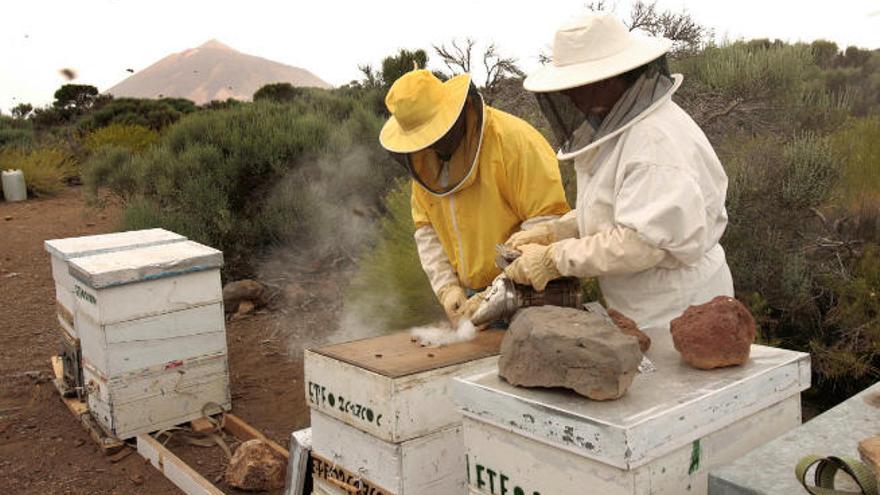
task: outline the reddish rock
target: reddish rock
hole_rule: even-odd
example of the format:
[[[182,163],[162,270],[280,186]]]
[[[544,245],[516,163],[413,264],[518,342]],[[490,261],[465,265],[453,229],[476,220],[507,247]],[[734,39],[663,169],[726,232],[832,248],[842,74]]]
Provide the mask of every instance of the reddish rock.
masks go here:
[[[226,483],[238,489],[249,491],[266,491],[284,488],[286,469],[286,459],[263,441],[258,439],[253,439],[243,443],[237,448],[230,461],[225,474]]]
[[[670,326],[674,345],[686,363],[700,369],[707,369],[744,364],[749,359],[750,347],[756,335],[755,320],[745,305],[733,298],[719,295],[707,303],[690,307],[679,317],[671,321]]]
[[[651,347],[651,340],[649,336],[640,330],[634,321],[628,317],[614,309],[610,308],[607,311],[617,327],[624,333],[636,337],[638,340],[640,349],[644,354]]]
[[[858,445],[858,451],[862,460],[876,475],[880,476],[880,435],[878,435],[861,440]]]

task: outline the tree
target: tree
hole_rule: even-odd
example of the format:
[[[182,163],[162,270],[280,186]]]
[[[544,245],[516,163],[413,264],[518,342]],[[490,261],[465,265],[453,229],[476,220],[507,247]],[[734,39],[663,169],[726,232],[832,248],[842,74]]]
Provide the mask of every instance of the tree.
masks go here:
[[[23,119],[27,117],[33,110],[33,106],[28,103],[21,103],[10,110],[13,117],[17,119]]]
[[[406,73],[416,69],[421,69],[426,67],[428,58],[425,50],[419,49],[412,51],[405,49],[400,49],[397,55],[387,57],[382,60],[382,79],[386,86],[390,86],[395,81]]]
[[[661,36],[674,41],[673,54],[692,53],[703,47],[714,34],[712,30],[696,22],[686,11],[676,12],[670,10],[658,11],[656,0],[650,3],[639,0],[632,5],[629,22],[625,23],[630,30],[640,29],[654,36]]]
[[[54,95],[55,100],[53,106],[60,109],[73,110],[80,112],[89,109],[99,94],[97,88],[91,85],[65,84],[58,89]]]
[[[639,0],[632,5],[628,20],[624,20],[624,23],[630,31],[637,29],[644,31],[653,36],[665,37],[673,41],[672,55],[692,54],[702,48],[710,41],[714,34],[711,29],[697,23],[686,11],[676,12],[671,10],[659,11],[656,0],[650,3]],[[614,10],[613,6],[609,9],[604,0],[596,0],[586,4],[586,8],[591,11],[599,11]],[[543,65],[550,61],[550,57],[544,53],[539,53],[538,58]]]
[[[280,82],[265,85],[256,91],[253,96],[253,101],[264,100],[268,100],[278,102],[288,102],[293,100],[298,97],[302,96],[305,91],[302,88],[296,87],[287,82]]]
[[[351,87],[366,89],[388,89],[395,81],[406,73],[416,69],[422,69],[426,67],[428,58],[427,53],[421,49],[412,50],[400,49],[397,54],[383,58],[381,65],[381,71],[368,64],[359,65],[358,68],[364,77],[359,81],[352,81]]]
[[[482,87],[484,96],[489,104],[491,104],[499,89],[502,82],[510,78],[521,78],[525,75],[518,67],[516,58],[502,56],[495,43],[490,43],[481,57],[486,76]],[[461,44],[456,40],[452,40],[449,46],[444,44],[432,46],[450,72],[447,76],[464,73],[471,73],[473,57],[473,50],[476,43],[473,38],[466,38]]]

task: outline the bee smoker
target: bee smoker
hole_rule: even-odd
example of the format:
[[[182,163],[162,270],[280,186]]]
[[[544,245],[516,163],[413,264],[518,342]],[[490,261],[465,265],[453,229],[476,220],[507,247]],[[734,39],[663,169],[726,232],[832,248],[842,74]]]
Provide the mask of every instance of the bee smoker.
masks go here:
[[[472,323],[476,326],[484,325],[498,320],[512,317],[517,310],[527,307],[549,305],[576,308],[580,308],[582,304],[582,298],[580,282],[577,278],[567,277],[554,280],[549,282],[544,291],[537,291],[533,287],[517,284],[502,274],[495,279],[484,296],[484,300],[471,318]]]
[[[581,287],[579,279],[572,277],[566,277],[553,280],[549,282],[544,291],[538,291],[530,286],[516,284],[502,273],[491,284],[484,295],[484,300],[471,318],[472,323],[477,327],[502,319],[510,318],[517,310],[525,307],[549,305],[576,308],[580,308],[582,304],[582,298]],[[496,264],[503,269],[522,254],[515,250],[510,249],[503,245],[497,245]]]

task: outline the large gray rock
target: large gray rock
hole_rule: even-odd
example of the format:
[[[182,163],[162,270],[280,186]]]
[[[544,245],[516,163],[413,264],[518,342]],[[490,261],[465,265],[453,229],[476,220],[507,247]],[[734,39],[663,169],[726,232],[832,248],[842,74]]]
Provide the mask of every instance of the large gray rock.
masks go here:
[[[589,398],[599,400],[617,399],[623,395],[631,384],[642,358],[638,338],[627,335],[598,315],[575,309],[551,306],[523,308],[516,314],[502,342],[499,369],[500,376],[513,385],[531,387],[565,387]]]

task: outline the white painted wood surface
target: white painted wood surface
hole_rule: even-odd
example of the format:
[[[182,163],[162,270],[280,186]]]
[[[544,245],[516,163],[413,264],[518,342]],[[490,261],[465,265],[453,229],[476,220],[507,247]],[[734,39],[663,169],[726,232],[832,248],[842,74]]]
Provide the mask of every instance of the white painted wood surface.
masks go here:
[[[219,269],[211,269],[177,276],[95,290],[77,281],[75,285],[77,318],[80,312],[100,325],[106,325],[222,302],[222,291]]]
[[[187,495],[225,495],[223,491],[217,488],[152,437],[146,434],[137,435],[137,452],[146,459],[170,481]]]
[[[74,279],[69,272],[68,260],[81,257],[141,247],[164,244],[186,240],[184,236],[161,229],[146,229],[148,230],[131,231],[107,234],[48,240],[44,242],[45,251],[49,252],[53,278],[55,282],[56,299],[59,305],[71,315],[75,313]],[[78,337],[74,326],[70,324],[63,324],[63,329],[74,338]],[[65,319],[59,314],[60,321]]]
[[[493,371],[456,381],[456,398],[463,415],[621,469],[633,469],[646,464],[695,440],[799,393],[809,387],[809,354],[761,346],[753,346],[750,362],[742,366],[703,371],[694,369],[681,362],[678,353],[672,348],[671,337],[656,339],[647,355],[658,368],[657,372],[638,376],[625,396],[615,401],[597,402],[567,391],[514,387],[505,382]]]
[[[140,434],[159,430],[183,423],[202,416],[204,405],[211,403],[218,404],[227,410],[231,408],[226,353],[219,353],[190,359],[170,361],[166,364],[114,376],[102,376],[99,371],[84,358],[83,363],[84,379],[88,393],[88,403],[92,414],[102,427],[119,438],[126,439]]]
[[[360,474],[371,482],[396,495],[444,495],[465,493],[466,474],[460,425],[449,427],[421,437],[399,443],[387,442],[313,409],[311,413],[312,448],[315,453],[333,462],[352,473]]]
[[[469,493],[485,495],[520,494],[540,494],[655,495],[706,494],[708,470],[739,456],[800,424],[800,400],[797,394],[738,421],[721,428],[633,469],[620,469],[474,419],[464,418],[463,425],[467,459]]]
[[[452,393],[452,379],[490,370],[496,368],[498,357],[494,356],[397,378],[390,378],[308,350],[305,353],[305,378],[306,396],[310,407],[388,442],[396,443],[420,437],[461,422],[456,408]]]
[[[69,260],[69,272],[76,279],[92,289],[99,289],[187,274],[193,272],[204,271],[221,267],[223,263],[222,251],[188,240],[160,245],[156,245],[77,258]]]
[[[77,318],[77,325],[80,330],[84,358],[106,378],[177,360],[192,358],[203,355],[226,354],[227,349],[223,305],[218,302],[154,316],[101,325],[83,312]]]
[[[186,240],[184,236],[162,229],[156,228],[141,230],[120,232],[114,233],[48,240],[44,241],[44,249],[55,257],[65,260],[84,256],[88,256],[125,249],[171,243]]]

